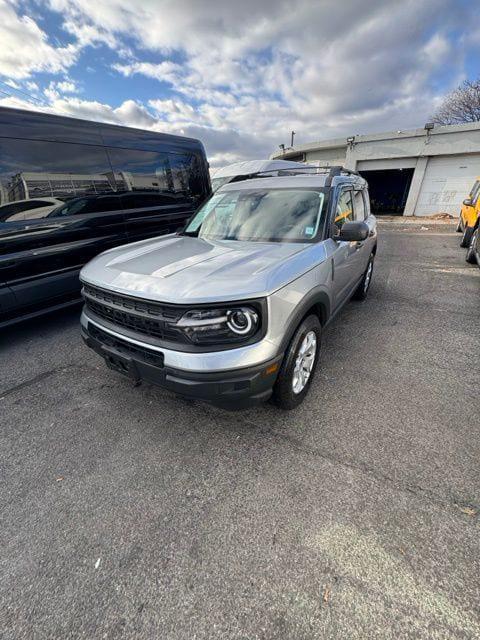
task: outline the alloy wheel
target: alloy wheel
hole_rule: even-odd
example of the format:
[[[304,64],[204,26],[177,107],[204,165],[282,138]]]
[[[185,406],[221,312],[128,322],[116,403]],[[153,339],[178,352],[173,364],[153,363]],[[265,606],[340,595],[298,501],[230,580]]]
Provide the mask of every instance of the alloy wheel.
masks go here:
[[[294,393],[297,394],[301,393],[304,389],[310,377],[315,360],[317,347],[317,339],[314,331],[309,331],[305,336],[301,344],[296,358],[292,381],[292,388]]]

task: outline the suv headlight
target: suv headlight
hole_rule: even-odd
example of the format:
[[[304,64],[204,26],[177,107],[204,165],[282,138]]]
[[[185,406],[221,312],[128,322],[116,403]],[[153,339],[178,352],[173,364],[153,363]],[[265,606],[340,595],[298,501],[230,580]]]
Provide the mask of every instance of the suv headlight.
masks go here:
[[[247,341],[257,333],[260,327],[260,317],[257,310],[249,306],[233,306],[229,308],[188,310],[176,324],[176,328],[181,329],[189,338],[193,342],[197,344],[205,344],[234,343]]]

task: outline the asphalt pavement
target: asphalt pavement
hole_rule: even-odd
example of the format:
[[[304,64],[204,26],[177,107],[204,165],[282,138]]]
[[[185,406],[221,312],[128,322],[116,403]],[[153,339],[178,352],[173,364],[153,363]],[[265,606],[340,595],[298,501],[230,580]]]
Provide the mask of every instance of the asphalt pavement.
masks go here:
[[[24,639],[273,639],[480,638],[480,269],[467,264],[452,225],[381,224],[379,249],[369,300],[349,303],[325,334],[320,366],[306,402],[294,412],[281,412],[269,405],[236,414],[183,400],[152,386],[133,387],[128,380],[111,371],[80,342],[77,308],[4,330],[0,338],[0,636],[3,640]]]

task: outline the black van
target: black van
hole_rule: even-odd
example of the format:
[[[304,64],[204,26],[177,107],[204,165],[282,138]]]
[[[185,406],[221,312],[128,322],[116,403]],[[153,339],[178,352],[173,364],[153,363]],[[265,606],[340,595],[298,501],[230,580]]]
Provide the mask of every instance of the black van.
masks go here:
[[[208,166],[203,145],[194,139],[14,109],[0,108],[0,326],[72,303],[79,299],[79,269],[98,253],[114,246],[173,232],[182,226],[211,192]]]

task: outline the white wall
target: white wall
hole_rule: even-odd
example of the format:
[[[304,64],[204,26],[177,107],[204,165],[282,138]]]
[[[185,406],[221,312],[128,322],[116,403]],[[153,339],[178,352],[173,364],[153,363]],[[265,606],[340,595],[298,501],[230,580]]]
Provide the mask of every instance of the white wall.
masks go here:
[[[468,194],[476,177],[480,175],[480,123],[435,127],[429,134],[423,129],[354,136],[353,143],[347,144],[346,138],[308,144],[289,150],[282,156],[275,153],[273,157],[282,157],[288,159],[291,154],[304,154],[306,161],[318,161],[331,165],[341,164],[349,169],[372,170],[392,168],[415,168],[404,215],[429,215],[437,213],[449,213],[455,216],[459,215],[462,201]]]
[[[333,166],[338,165],[342,166],[345,165],[346,159],[346,147],[342,148],[338,148],[323,150],[319,150],[308,152],[306,155],[306,162],[314,161],[324,163],[329,166]]]
[[[358,171],[381,170],[415,168],[417,164],[417,160],[416,156],[411,158],[407,158],[370,160],[365,160],[357,162],[356,169]]]

